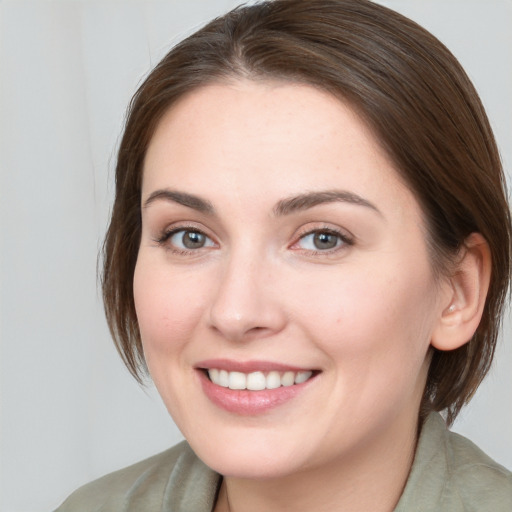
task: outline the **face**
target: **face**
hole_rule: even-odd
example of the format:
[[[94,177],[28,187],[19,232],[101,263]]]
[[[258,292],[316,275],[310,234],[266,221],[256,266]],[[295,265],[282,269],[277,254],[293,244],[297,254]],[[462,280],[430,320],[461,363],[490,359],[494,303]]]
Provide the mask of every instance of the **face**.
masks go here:
[[[427,355],[431,337],[442,308],[441,287],[434,276],[427,252],[424,223],[417,201],[399,177],[373,135],[352,109],[329,95],[304,85],[243,81],[203,87],[184,98],[164,115],[150,144],[144,166],[142,198],[142,235],[134,279],[135,304],[148,368],[168,410],[197,454],[212,468],[225,475],[253,478],[281,476],[351,458],[380,442],[399,443],[405,431],[415,427],[428,366]]]

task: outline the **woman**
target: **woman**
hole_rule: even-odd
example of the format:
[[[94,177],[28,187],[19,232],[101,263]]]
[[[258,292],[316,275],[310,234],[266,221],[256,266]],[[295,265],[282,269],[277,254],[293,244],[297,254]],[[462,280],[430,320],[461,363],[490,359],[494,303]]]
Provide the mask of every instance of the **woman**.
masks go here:
[[[490,368],[510,273],[510,221],[500,160],[489,124],[475,90],[454,57],[431,34],[396,13],[365,0],[276,0],[238,9],[214,21],[175,47],[147,78],[132,101],[118,157],[114,208],[105,244],[103,287],[107,318],[123,361],[138,380],[148,370],[187,443],[92,483],[73,494],[58,510],[171,510],[175,511],[328,510],[372,511],[441,510],[511,510],[512,475],[463,438],[448,432],[439,411],[450,425]]]

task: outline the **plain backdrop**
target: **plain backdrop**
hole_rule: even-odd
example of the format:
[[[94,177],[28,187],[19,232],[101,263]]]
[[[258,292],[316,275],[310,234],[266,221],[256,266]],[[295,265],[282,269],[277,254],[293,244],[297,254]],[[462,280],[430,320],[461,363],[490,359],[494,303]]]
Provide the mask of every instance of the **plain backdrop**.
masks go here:
[[[142,390],[124,369],[109,338],[96,285],[96,264],[112,198],[115,151],[127,103],[141,80],[174,43],[207,20],[239,3],[231,0],[141,1],[37,1],[13,0],[0,3],[0,220],[1,224],[0,255],[0,390],[1,466],[0,511],[21,512],[52,510],[76,487],[92,479],[169,447],[181,438],[151,385]],[[381,2],[418,21],[440,38],[459,58],[475,82],[491,119],[508,173],[512,166],[512,0],[390,0]],[[508,318],[494,370],[453,428],[471,438],[494,458],[512,468],[512,348]]]

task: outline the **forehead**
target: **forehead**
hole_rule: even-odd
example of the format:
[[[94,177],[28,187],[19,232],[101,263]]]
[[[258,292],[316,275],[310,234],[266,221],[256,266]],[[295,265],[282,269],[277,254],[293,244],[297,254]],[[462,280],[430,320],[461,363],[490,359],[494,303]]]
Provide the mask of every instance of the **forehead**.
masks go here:
[[[236,193],[248,197],[286,197],[292,193],[337,188],[341,187],[359,195],[378,196],[384,193],[404,196],[404,186],[392,163],[371,130],[349,105],[329,94],[310,86],[300,84],[243,80],[229,83],[208,85],[186,95],[168,110],[159,123],[149,146],[144,165],[143,196],[156,188],[175,187],[199,194]],[[407,202],[415,205],[414,197],[408,192]]]

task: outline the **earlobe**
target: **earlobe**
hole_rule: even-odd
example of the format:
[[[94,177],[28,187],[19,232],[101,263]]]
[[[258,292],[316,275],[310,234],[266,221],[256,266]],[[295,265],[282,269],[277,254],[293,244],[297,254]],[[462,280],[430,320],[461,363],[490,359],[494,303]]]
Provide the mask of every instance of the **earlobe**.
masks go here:
[[[491,257],[489,247],[483,236],[478,233],[472,233],[465,241],[464,246],[461,250],[460,258],[456,263],[455,271],[449,279],[450,290],[441,311],[439,319],[432,336],[431,345],[438,350],[447,351],[456,349],[468,342],[474,334],[480,322],[485,304],[490,281],[491,269]]]

